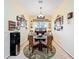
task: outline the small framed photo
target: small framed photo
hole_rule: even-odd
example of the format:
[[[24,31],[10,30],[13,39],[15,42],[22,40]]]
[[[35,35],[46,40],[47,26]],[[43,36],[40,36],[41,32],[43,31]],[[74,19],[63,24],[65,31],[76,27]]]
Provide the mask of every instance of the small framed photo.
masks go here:
[[[63,29],[63,18],[64,20],[63,16],[58,15],[54,23],[54,30],[55,30],[59,31]]]
[[[17,16],[16,15],[16,20],[19,21],[21,20],[21,17]]]
[[[67,15],[67,19],[69,19],[73,18],[73,12],[69,12]]]
[[[9,20],[8,23],[8,30],[10,31],[14,31],[16,27],[16,22],[14,21]]]

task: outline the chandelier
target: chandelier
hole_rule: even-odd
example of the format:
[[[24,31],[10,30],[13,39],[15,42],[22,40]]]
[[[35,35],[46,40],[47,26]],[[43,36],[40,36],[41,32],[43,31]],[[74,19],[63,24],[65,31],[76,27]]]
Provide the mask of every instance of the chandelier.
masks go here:
[[[37,19],[45,19],[45,17],[42,13],[42,8],[44,7],[40,6],[40,13],[37,17]],[[39,0],[38,3],[42,5],[43,1],[44,0]]]

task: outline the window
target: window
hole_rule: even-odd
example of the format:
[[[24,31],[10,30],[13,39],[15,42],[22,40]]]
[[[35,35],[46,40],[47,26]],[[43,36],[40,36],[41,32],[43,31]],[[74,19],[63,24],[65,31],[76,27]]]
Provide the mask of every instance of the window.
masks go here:
[[[33,22],[33,27],[38,28],[47,28],[48,26],[48,22],[46,21],[37,21]]]

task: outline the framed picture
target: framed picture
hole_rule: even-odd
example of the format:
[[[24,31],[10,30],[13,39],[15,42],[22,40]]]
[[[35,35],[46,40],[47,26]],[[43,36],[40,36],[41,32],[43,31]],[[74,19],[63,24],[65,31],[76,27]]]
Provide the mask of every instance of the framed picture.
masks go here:
[[[67,15],[67,19],[69,19],[73,18],[73,12],[69,12]]]
[[[14,31],[16,28],[16,22],[10,20],[9,22],[8,20],[8,30],[10,31]]]
[[[67,15],[67,24],[70,24],[71,22],[72,17],[73,19],[73,12],[69,12]]]
[[[22,21],[25,20],[25,19],[24,15],[20,15],[22,16],[16,16],[16,20],[18,21]]]
[[[55,30],[59,31],[63,29],[63,16],[58,15],[54,23],[54,30]]]
[[[20,28],[26,28],[27,30],[27,21],[25,19],[24,15],[20,15],[22,16],[16,16],[17,22],[17,29],[20,30]]]
[[[20,30],[20,21],[17,21],[16,29],[19,30]]]
[[[20,21],[21,17],[17,16],[16,15],[16,20],[19,21]]]

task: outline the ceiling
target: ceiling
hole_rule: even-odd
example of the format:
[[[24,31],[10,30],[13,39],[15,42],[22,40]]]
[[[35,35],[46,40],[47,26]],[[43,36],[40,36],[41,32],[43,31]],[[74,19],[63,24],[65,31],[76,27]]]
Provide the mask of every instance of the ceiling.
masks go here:
[[[52,12],[64,1],[62,0],[42,0],[42,3],[39,3],[39,0],[18,0],[18,1],[22,7],[24,7],[29,13],[29,15],[34,15],[35,16],[40,14],[40,7],[42,7],[42,10],[41,11],[43,15],[49,15],[54,14]]]

